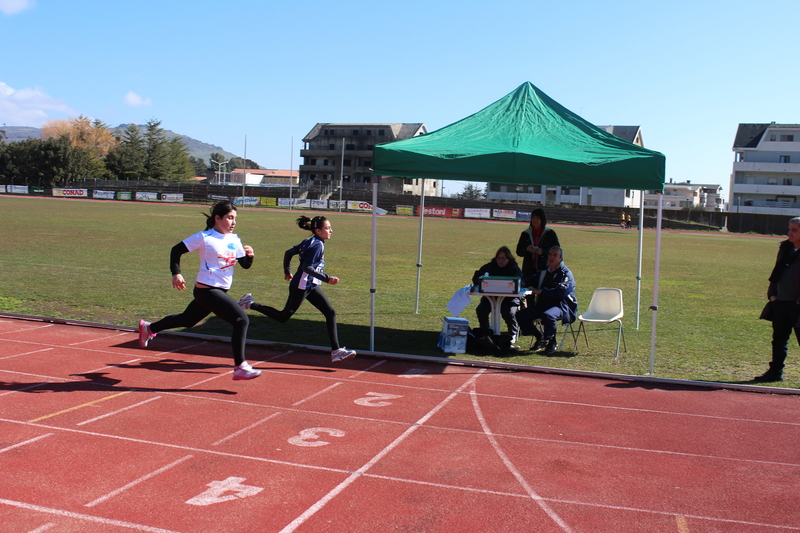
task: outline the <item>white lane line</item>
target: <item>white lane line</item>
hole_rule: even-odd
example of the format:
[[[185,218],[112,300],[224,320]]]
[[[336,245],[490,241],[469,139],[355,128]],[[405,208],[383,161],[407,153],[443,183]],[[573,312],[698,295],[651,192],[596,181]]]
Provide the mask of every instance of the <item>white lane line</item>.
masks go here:
[[[181,533],[176,531],[159,528],[118,520],[110,519],[88,515],[21,502],[0,498],[0,504],[32,511],[46,513],[58,516],[82,520],[97,523],[131,529],[148,533]]]
[[[278,415],[282,413],[276,412],[263,419],[258,421],[227,436],[211,444],[212,446],[216,446],[222,443],[243,433],[252,429]]]
[[[108,417],[137,407],[158,399],[162,396],[157,396],[120,409],[86,420],[76,424],[80,426]]]
[[[514,465],[502,449],[490,429],[477,401],[474,380],[470,390],[470,396],[475,413],[485,434],[495,451],[507,468],[522,486],[528,494],[550,518],[566,532],[572,532],[572,530],[548,504],[528,483],[519,471]]]
[[[184,457],[133,481],[120,488],[113,491],[84,505],[87,507],[93,507],[139,484],[168,470],[193,457],[193,455],[188,455]]]
[[[13,355],[2,357],[0,357],[0,360],[4,360],[32,354],[48,351],[53,350],[53,348],[45,348],[43,349],[35,350],[28,352]]]
[[[482,369],[449,395],[414,424],[407,429],[391,443],[361,467],[353,473],[280,531],[280,533],[290,533],[294,531],[345,489],[393,450],[446,405],[464,389],[476,380],[483,371]]]
[[[372,372],[374,369],[383,364],[387,362],[387,360],[386,359],[382,359],[369,367],[356,373],[349,377],[349,379],[353,379],[357,378],[363,374]]]
[[[311,395],[296,402],[291,405],[294,407],[300,405],[340,385],[344,382],[337,382]]]
[[[0,449],[0,453],[1,453],[23,446],[37,441],[44,438],[54,435],[54,433],[48,433],[16,444]]]
[[[98,342],[104,340],[111,339],[122,336],[129,335],[129,332],[119,332],[119,333],[105,337],[99,337],[73,343],[68,344],[65,346],[77,346],[81,344],[94,342]]]
[[[29,533],[43,533],[56,525],[55,523],[48,523],[28,532]]]

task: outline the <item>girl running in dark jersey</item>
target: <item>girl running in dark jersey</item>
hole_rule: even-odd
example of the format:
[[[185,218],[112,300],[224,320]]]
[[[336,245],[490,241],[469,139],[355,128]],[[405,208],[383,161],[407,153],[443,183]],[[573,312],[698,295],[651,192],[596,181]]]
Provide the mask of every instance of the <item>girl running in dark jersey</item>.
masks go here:
[[[317,216],[312,219],[302,215],[296,221],[299,227],[312,232],[312,236],[286,251],[284,257],[284,274],[286,280],[291,280],[288,299],[282,311],[255,302],[250,293],[244,295],[238,302],[242,309],[253,309],[281,323],[287,322],[306,299],[324,315],[332,351],[331,358],[332,362],[340,362],[353,358],[357,352],[339,346],[336,318],[336,312],[319,286],[323,281],[333,286],[339,282],[339,277],[324,274],[324,242],[332,236],[331,224],[325,216]],[[299,255],[300,264],[294,276],[292,276],[290,266],[293,255]]]

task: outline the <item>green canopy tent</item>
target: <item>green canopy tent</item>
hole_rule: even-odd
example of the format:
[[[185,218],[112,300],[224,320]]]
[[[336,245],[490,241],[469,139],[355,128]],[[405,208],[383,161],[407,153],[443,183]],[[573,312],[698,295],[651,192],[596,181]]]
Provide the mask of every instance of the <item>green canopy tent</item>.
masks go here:
[[[427,179],[488,182],[514,184],[610,188],[663,191],[665,178],[665,155],[627,142],[595,126],[564,107],[528,81],[504,97],[478,112],[450,125],[430,133],[392,143],[375,146],[373,150],[373,174],[377,176],[411,177]],[[657,308],[658,270],[660,243],[661,205],[659,200],[655,289],[653,309]],[[373,235],[373,299],[375,292],[374,281],[375,239]],[[373,184],[373,197],[378,189]]]

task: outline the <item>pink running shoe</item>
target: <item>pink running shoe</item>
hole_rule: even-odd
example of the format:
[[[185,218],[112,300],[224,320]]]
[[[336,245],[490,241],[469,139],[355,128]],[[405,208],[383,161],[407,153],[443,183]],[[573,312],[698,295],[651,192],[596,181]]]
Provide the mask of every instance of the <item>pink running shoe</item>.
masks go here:
[[[144,320],[140,320],[139,327],[139,343],[142,348],[146,348],[150,340],[156,336],[156,334],[152,333],[150,329],[150,323]]]

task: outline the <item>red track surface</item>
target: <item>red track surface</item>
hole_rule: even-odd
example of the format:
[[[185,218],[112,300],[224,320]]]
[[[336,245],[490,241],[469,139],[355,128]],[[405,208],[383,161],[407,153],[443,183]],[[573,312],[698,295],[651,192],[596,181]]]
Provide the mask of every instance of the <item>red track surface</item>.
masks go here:
[[[0,318],[0,529],[1,533],[62,532],[509,532],[800,532],[800,397],[663,385],[362,357],[334,367],[325,354],[248,345],[248,359],[264,372],[257,380],[232,382],[228,344],[161,334],[146,351],[138,347],[135,333]]]

